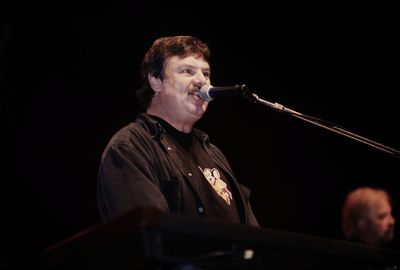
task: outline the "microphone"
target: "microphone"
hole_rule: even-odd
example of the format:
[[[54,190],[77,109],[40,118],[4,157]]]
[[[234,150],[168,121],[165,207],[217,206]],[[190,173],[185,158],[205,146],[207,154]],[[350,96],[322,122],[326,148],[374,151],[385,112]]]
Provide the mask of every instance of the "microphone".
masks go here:
[[[204,85],[200,90],[198,94],[198,96],[202,99],[206,101],[211,101],[216,98],[231,96],[245,96],[248,92],[248,87],[244,84],[242,85],[226,86],[216,87],[209,85]]]

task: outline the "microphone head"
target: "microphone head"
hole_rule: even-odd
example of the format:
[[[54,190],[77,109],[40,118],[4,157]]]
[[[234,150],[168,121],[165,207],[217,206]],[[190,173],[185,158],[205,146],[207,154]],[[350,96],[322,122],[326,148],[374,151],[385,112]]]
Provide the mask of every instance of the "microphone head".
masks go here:
[[[214,86],[210,85],[203,85],[198,93],[198,96],[202,99],[209,102],[210,101],[214,100],[213,99],[210,95],[210,89]]]

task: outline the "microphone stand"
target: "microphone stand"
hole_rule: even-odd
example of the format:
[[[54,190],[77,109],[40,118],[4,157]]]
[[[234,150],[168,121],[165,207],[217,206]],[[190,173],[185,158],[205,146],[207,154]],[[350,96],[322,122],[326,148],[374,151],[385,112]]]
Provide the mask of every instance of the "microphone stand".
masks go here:
[[[246,98],[252,101],[252,102],[262,104],[272,108],[280,112],[285,113],[302,120],[326,129],[355,140],[379,150],[389,154],[396,158],[400,158],[400,151],[382,144],[358,135],[327,121],[314,117],[309,116],[285,107],[285,106],[275,102],[276,103],[269,102],[260,98],[255,94],[250,92],[246,85],[242,85],[243,95]]]

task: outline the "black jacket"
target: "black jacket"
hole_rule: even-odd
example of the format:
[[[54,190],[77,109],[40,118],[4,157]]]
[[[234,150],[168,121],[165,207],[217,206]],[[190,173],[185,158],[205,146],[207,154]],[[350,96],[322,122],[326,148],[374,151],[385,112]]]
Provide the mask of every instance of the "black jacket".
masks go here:
[[[125,212],[137,206],[152,206],[166,212],[173,212],[196,216],[207,216],[207,202],[199,197],[194,186],[192,186],[184,170],[184,164],[176,154],[174,144],[157,121],[146,114],[140,114],[135,121],[124,127],[114,135],[104,150],[98,174],[98,202],[100,214],[103,220],[108,219]],[[250,189],[238,183],[225,157],[219,149],[209,142],[208,135],[198,129],[194,129],[194,135],[202,144],[208,155],[231,180],[232,191],[236,196],[240,219],[242,224],[258,226],[258,223],[254,215],[249,202]],[[193,193],[198,211],[189,213],[185,212],[185,193]]]

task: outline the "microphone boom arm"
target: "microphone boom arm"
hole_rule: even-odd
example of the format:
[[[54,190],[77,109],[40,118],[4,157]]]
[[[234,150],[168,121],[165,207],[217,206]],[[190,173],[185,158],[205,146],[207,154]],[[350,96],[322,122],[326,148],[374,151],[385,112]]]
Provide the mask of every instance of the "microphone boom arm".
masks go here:
[[[260,98],[254,93],[247,92],[245,97],[256,103],[262,104],[272,108],[280,112],[286,113],[292,116],[326,129],[347,137],[362,143],[370,146],[374,148],[387,153],[395,157],[400,158],[400,151],[382,144],[358,135],[327,121],[306,115],[285,107],[278,103],[272,103],[267,101]]]

